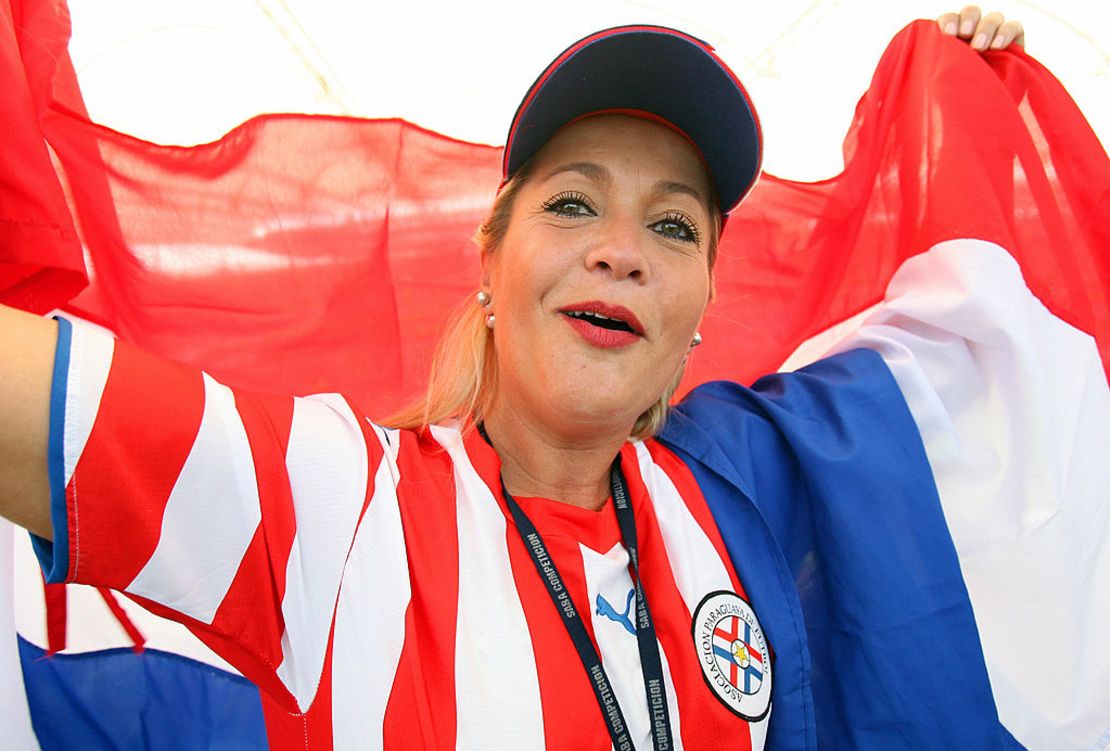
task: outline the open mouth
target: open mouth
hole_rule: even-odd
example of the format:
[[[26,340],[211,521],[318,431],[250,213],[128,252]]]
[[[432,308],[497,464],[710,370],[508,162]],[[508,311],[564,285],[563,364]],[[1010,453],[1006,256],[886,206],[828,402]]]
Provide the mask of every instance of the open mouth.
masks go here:
[[[628,322],[617,318],[612,318],[599,313],[576,310],[574,311],[566,311],[563,313],[569,317],[584,321],[594,326],[608,330],[628,332],[634,334],[638,334]]]

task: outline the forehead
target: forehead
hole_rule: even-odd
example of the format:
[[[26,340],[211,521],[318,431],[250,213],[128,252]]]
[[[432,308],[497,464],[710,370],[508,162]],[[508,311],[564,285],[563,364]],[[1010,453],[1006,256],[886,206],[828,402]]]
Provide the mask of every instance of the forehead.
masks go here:
[[[702,159],[690,142],[672,128],[650,120],[631,116],[606,114],[585,118],[562,128],[536,155],[535,176],[544,179],[564,166],[584,163],[597,165],[618,178],[632,174],[654,181],[663,180],[685,183],[696,189],[704,201],[708,202],[710,181]]]

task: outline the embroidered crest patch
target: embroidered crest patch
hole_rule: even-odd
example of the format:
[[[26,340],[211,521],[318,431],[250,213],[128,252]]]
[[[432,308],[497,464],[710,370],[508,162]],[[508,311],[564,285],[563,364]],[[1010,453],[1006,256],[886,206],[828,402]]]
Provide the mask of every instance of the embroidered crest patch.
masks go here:
[[[692,621],[692,632],[699,663],[709,688],[726,707],[746,720],[757,721],[765,717],[770,707],[772,683],[772,669],[769,649],[765,637],[752,607],[737,594],[727,591],[716,591],[707,595],[696,608]]]

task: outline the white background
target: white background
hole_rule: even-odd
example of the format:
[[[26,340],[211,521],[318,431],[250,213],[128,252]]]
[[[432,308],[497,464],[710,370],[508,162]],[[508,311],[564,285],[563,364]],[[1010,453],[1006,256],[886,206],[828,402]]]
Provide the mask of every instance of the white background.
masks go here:
[[[742,1],[560,0],[556,2],[481,0],[458,2],[303,0],[70,0],[74,31],[71,49],[92,119],[118,130],[161,143],[192,144],[216,139],[247,118],[263,112],[313,112],[378,117],[397,116],[460,139],[500,145],[521,96],[545,65],[573,41],[601,28],[628,23],[656,23],[680,28],[711,43],[744,81],[759,109],[766,139],[765,170],[782,177],[811,181],[832,176],[841,170],[840,146],[855,105],[889,39],[910,20],[959,8],[936,1],[792,0]],[[1104,142],[1110,137],[1110,4],[1100,0],[1009,0],[988,6],[1024,22],[1030,52],[1062,80]]]

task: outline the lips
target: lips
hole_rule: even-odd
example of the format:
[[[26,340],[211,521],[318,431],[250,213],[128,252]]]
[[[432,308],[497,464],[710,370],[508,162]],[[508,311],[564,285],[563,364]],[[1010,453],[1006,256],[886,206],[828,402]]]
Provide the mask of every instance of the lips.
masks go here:
[[[637,317],[627,308],[598,301],[592,301],[565,306],[560,311],[570,325],[592,345],[603,348],[611,348],[627,346],[642,338],[644,329]]]

